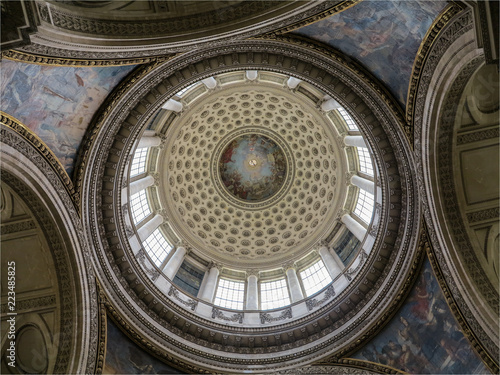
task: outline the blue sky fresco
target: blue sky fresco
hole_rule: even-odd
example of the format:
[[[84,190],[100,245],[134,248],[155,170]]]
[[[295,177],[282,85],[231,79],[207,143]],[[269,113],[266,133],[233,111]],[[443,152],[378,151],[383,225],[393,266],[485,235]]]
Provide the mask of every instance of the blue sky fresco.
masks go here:
[[[133,66],[81,68],[69,67],[55,67],[21,63],[2,59],[0,66],[1,79],[0,84],[1,92],[0,96],[1,110],[16,118],[38,135],[56,155],[70,176],[73,170],[76,156],[85,132],[94,114],[106,97],[121,80],[125,76],[135,67]]]
[[[342,12],[292,32],[327,44],[341,51],[348,56],[356,59],[360,62],[388,87],[391,92],[405,109],[408,86],[415,57],[421,43],[427,31],[437,17],[447,4],[447,1],[381,1],[365,0]]]
[[[354,358],[380,363],[403,371],[410,374],[491,374],[473,350],[469,342],[462,333],[448,306],[431,268],[430,261],[426,259],[420,275],[407,300],[399,312],[377,336],[361,350],[355,354]]]

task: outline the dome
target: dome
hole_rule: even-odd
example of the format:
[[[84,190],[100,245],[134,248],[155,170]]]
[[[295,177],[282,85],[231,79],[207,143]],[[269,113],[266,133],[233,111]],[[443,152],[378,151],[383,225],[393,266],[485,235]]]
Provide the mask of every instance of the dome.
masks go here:
[[[231,45],[229,55],[209,50],[167,62],[138,77],[135,86],[128,93],[130,100],[117,102],[109,113],[107,130],[116,134],[111,144],[102,132],[95,155],[106,155],[102,177],[89,181],[91,189],[101,191],[96,213],[102,248],[116,278],[112,293],[122,314],[128,314],[135,329],[172,350],[182,347],[181,359],[216,372],[224,364],[225,371],[248,370],[272,372],[284,365],[293,367],[346,347],[365,331],[367,324],[376,324],[382,306],[391,300],[383,298],[404,281],[393,277],[409,266],[414,236],[405,237],[403,233],[414,230],[415,206],[402,203],[414,195],[412,179],[403,182],[399,176],[410,165],[403,162],[408,155],[388,147],[395,142],[402,145],[404,135],[390,109],[374,110],[372,106],[386,106],[362,79],[339,63],[335,75],[320,68],[321,55],[307,56],[278,42],[260,42],[243,46]]]

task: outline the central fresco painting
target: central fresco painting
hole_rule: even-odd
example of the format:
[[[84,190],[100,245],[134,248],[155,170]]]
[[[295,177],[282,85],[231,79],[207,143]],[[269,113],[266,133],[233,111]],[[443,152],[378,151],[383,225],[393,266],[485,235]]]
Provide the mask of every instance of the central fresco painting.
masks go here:
[[[221,156],[219,162],[219,171],[221,179],[225,187],[231,194],[240,199],[247,201],[260,201],[269,198],[279,191],[286,177],[287,169],[287,165],[284,154],[278,145],[272,140],[262,135],[254,134],[246,134],[235,139],[226,147]]]

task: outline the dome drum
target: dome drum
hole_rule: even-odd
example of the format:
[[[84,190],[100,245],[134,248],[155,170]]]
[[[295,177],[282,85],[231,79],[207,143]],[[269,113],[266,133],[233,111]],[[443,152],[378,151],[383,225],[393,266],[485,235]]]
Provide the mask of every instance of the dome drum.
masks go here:
[[[131,326],[160,345],[210,371],[239,371],[250,366],[257,371],[273,372],[287,360],[287,366],[293,367],[344,350],[353,350],[356,346],[356,340],[385,319],[397,306],[389,302],[403,287],[415,255],[419,213],[416,192],[416,183],[411,175],[413,162],[407,149],[398,113],[385,97],[373,89],[365,75],[343,61],[339,55],[334,60],[316,47],[314,52],[304,50],[293,41],[253,41],[190,53],[180,59],[174,59],[136,77],[136,84],[127,98],[117,98],[97,129],[92,145],[95,151],[85,164],[97,166],[85,173],[83,185],[91,198],[83,209],[98,224],[91,230],[98,263],[108,264],[104,284],[115,307],[128,317]],[[334,284],[311,298],[290,306],[293,319],[289,319],[288,307],[275,311],[254,313],[257,325],[243,324],[251,313],[231,311],[185,297],[177,288],[162,292],[155,282],[160,276],[145,273],[129,243],[138,233],[130,235],[122,206],[122,187],[127,185],[128,158],[143,130],[166,101],[183,88],[199,80],[222,73],[242,69],[267,70],[297,77],[313,88],[307,93],[314,97],[314,87],[320,88],[346,108],[359,125],[370,148],[378,171],[376,190],[379,192],[375,212],[376,219],[368,229],[365,242],[372,244],[370,253],[361,253],[351,267],[351,281],[343,290]],[[186,179],[176,170],[176,163],[190,161],[193,166],[192,178],[197,171],[203,177],[201,169],[195,170],[194,160],[178,153],[186,133],[173,126],[166,131],[160,155],[177,143],[177,150],[164,159],[167,172],[159,184],[175,191]],[[320,227],[317,241],[306,241],[296,259],[307,254],[333,231],[336,223],[341,224],[342,206],[335,206]],[[287,159],[287,147],[278,143],[281,136],[289,144],[286,133],[275,137],[269,133],[267,137],[275,142],[287,161],[286,175],[310,172],[314,181],[314,173],[297,154],[292,141],[291,158]],[[258,269],[268,261],[242,254],[237,257],[226,255],[208,241],[209,246],[198,239],[192,244],[194,256],[201,249],[212,247],[216,262],[225,263],[249,261]],[[180,203],[173,199],[164,202],[167,216],[176,213],[167,223],[179,237],[193,239],[187,233],[193,233],[180,211]],[[287,186],[285,181],[260,202],[293,192],[294,186]],[[212,134],[210,140],[221,145],[219,155],[223,154],[233,136]],[[184,110],[188,127],[195,121],[193,111],[196,104]],[[194,159],[199,149],[208,164],[219,166],[220,157],[210,162],[202,148],[193,149]],[[208,143],[207,131],[217,131],[214,124],[196,137]],[[194,315],[191,299],[206,312]],[[336,178],[345,185],[347,179],[344,172],[337,171]],[[307,150],[312,154],[312,149],[323,142],[315,138]],[[248,160],[257,165],[261,160],[252,155]],[[275,260],[275,267],[285,261],[285,255]],[[326,135],[327,143],[336,142],[334,135]],[[233,196],[240,204],[245,204],[245,199]],[[229,193],[226,184],[217,189]],[[242,209],[243,217],[238,219],[244,226],[245,214]],[[305,309],[303,315],[297,314],[299,307]],[[213,172],[203,178],[210,182]],[[191,140],[198,128],[194,129],[187,142]],[[257,86],[249,86],[258,95]],[[318,104],[309,99],[309,107]],[[275,334],[277,325],[283,334]],[[186,206],[184,201],[184,212],[192,212]],[[307,145],[307,132],[302,135]],[[253,218],[253,223],[266,220]],[[110,134],[119,135],[112,140]],[[334,158],[327,158],[329,165]]]

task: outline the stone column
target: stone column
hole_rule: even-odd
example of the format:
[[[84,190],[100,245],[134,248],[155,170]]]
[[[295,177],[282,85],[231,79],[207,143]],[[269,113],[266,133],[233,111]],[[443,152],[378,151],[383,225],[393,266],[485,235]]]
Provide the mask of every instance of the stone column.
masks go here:
[[[213,263],[207,275],[207,279],[200,294],[200,298],[210,303],[212,303],[216,291],[219,274],[219,268]]]
[[[345,137],[344,138],[344,143],[348,146],[361,147],[365,148],[367,147],[365,142],[362,136],[357,136],[359,135],[354,136],[349,135]]]
[[[338,256],[336,257],[330,252],[326,246],[321,246],[318,251],[319,254],[328,272],[333,280],[340,274],[343,272],[344,266],[342,262]]]
[[[154,178],[149,175],[145,177],[138,180],[136,180],[130,183],[129,188],[129,192],[130,196],[131,196],[141,191],[154,184]]]
[[[293,266],[289,266],[288,268],[287,266],[286,273],[287,281],[290,293],[291,302],[294,303],[296,302],[304,299],[304,297],[300,283],[297,274],[296,270]]]
[[[137,230],[140,241],[142,242],[146,240],[163,222],[163,216],[158,214],[156,214],[153,218],[148,221]]]
[[[142,148],[159,146],[161,143],[161,138],[157,136],[144,136],[139,140],[137,148]]]
[[[350,215],[346,214],[347,215],[343,215],[341,220],[346,226],[354,235],[359,241],[363,241],[367,231],[365,227],[363,226],[353,218]]]
[[[181,246],[176,248],[172,255],[163,269],[163,272],[169,280],[173,280],[173,279],[180,267],[184,260],[185,256],[187,253],[186,249]]]
[[[351,178],[351,182],[352,184],[357,186],[361,189],[366,191],[374,195],[375,191],[375,186],[373,181],[363,178],[357,175],[353,175]]]
[[[259,303],[258,294],[258,279],[256,275],[254,274],[249,274],[247,281],[246,305],[246,310],[258,310]]]

